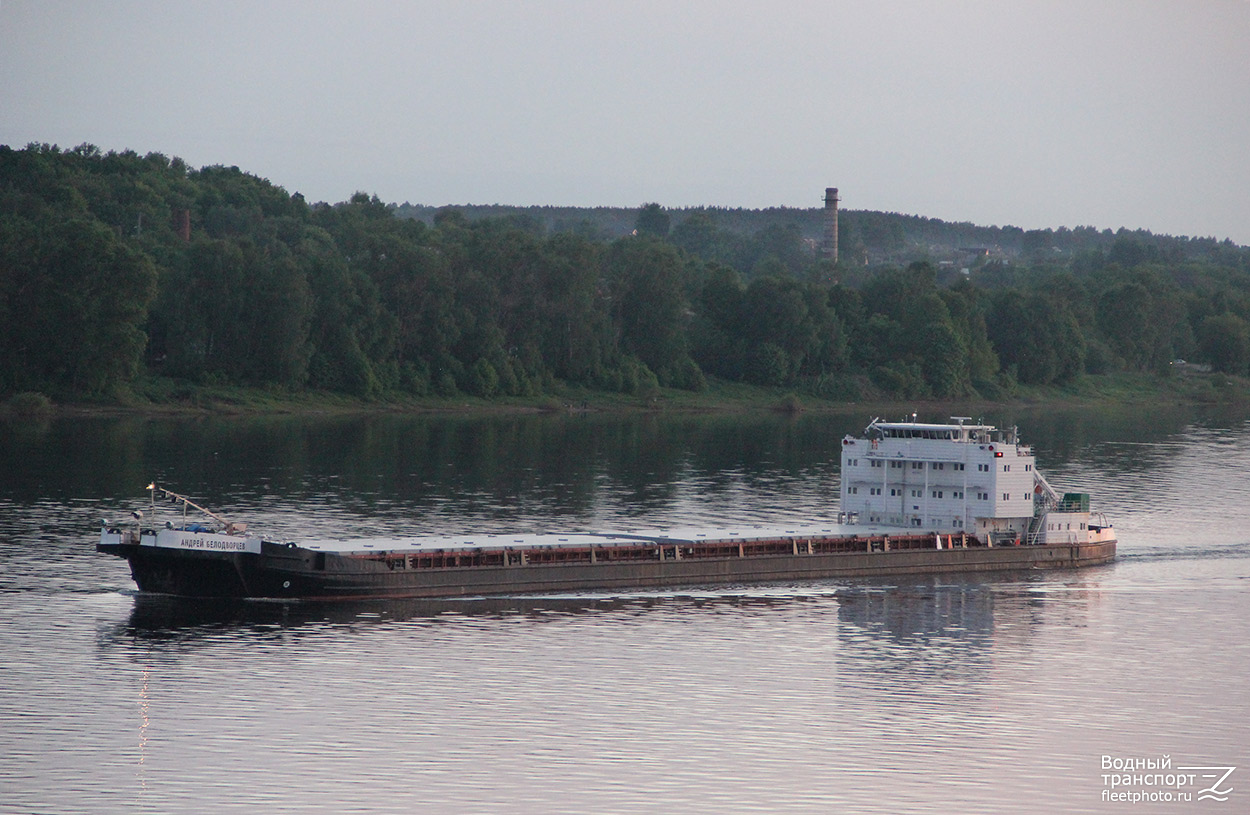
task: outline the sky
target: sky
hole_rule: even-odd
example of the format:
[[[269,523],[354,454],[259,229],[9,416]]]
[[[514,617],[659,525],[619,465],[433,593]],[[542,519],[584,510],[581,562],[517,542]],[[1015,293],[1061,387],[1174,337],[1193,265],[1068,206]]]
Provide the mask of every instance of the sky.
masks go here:
[[[192,166],[235,165],[313,201],[341,202],[360,190],[394,203],[594,206],[821,207],[825,186],[838,186],[843,206],[1030,229],[1085,226],[1224,238],[1250,246],[1250,0],[823,0],[819,2],[684,0],[440,0],[436,1],[190,0],[0,0],[0,143],[19,148],[33,142],[179,156]]]

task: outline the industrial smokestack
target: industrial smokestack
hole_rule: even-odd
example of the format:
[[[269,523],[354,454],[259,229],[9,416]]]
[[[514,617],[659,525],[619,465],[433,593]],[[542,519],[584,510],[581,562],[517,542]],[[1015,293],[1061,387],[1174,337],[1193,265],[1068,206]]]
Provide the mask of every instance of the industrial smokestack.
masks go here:
[[[173,221],[176,234],[185,242],[189,242],[191,236],[190,209],[173,209]]]
[[[822,244],[822,255],[836,264],[838,259],[838,188],[826,188],[824,201],[825,205],[825,226]]]

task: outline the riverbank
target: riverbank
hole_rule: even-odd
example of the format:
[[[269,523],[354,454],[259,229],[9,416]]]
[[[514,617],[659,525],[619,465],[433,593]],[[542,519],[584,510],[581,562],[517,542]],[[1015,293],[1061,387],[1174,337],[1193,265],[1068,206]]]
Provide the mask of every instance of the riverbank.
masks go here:
[[[1034,387],[1018,386],[1009,392],[999,389],[992,395],[958,400],[900,399],[873,393],[870,387],[862,399],[832,399],[783,388],[771,388],[713,380],[703,392],[663,389],[641,396],[570,387],[552,395],[487,399],[461,395],[449,397],[395,395],[389,398],[363,399],[338,393],[176,383],[155,379],[115,399],[60,403],[23,393],[0,406],[0,414],[10,418],[34,418],[58,415],[326,414],[372,412],[431,413],[466,412],[643,412],[647,411],[712,412],[776,411],[783,412],[842,412],[850,409],[883,413],[960,410],[982,412],[990,408],[1049,404],[1069,406],[1141,404],[1226,404],[1250,401],[1250,380],[1216,373],[1172,372],[1166,375],[1122,373],[1084,376],[1063,386]]]

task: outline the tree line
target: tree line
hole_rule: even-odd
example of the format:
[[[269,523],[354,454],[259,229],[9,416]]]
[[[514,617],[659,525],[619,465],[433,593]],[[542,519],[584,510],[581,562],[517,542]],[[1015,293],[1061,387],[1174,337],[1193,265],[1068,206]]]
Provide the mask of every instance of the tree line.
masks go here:
[[[375,399],[398,394],[495,397],[558,393],[565,385],[649,395],[662,386],[700,391],[711,377],[787,388],[832,398],[995,396],[1019,383],[1046,385],[1117,370],[1162,371],[1180,356],[1238,375],[1250,372],[1250,253],[1226,243],[1195,257],[1131,232],[1056,259],[1046,246],[1030,262],[981,264],[967,273],[925,261],[873,268],[822,260],[798,227],[777,221],[748,234],[702,210],[680,215],[651,204],[636,211],[630,235],[608,238],[574,220],[558,231],[523,213],[471,220],[459,209],[441,208],[430,221],[396,216],[396,208],[363,193],[336,205],[313,204],[237,167],[192,167],[163,155],[32,145],[20,150],[0,146],[0,395],[36,390],[61,399],[114,398],[144,379],[334,391]]]

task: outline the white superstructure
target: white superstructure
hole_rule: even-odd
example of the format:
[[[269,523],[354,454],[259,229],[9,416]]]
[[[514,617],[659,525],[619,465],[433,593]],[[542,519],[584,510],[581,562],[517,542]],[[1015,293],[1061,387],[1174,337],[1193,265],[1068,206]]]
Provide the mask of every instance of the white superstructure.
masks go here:
[[[890,525],[949,534],[967,533],[989,543],[1081,543],[1114,538],[1109,524],[1092,524],[1086,494],[1057,495],[1036,469],[1033,448],[1020,442],[1016,429],[1002,430],[990,425],[970,424],[967,417],[953,417],[951,424],[918,423],[914,419],[909,422],[872,421],[861,439],[847,435],[842,442],[841,511],[863,523]]]

